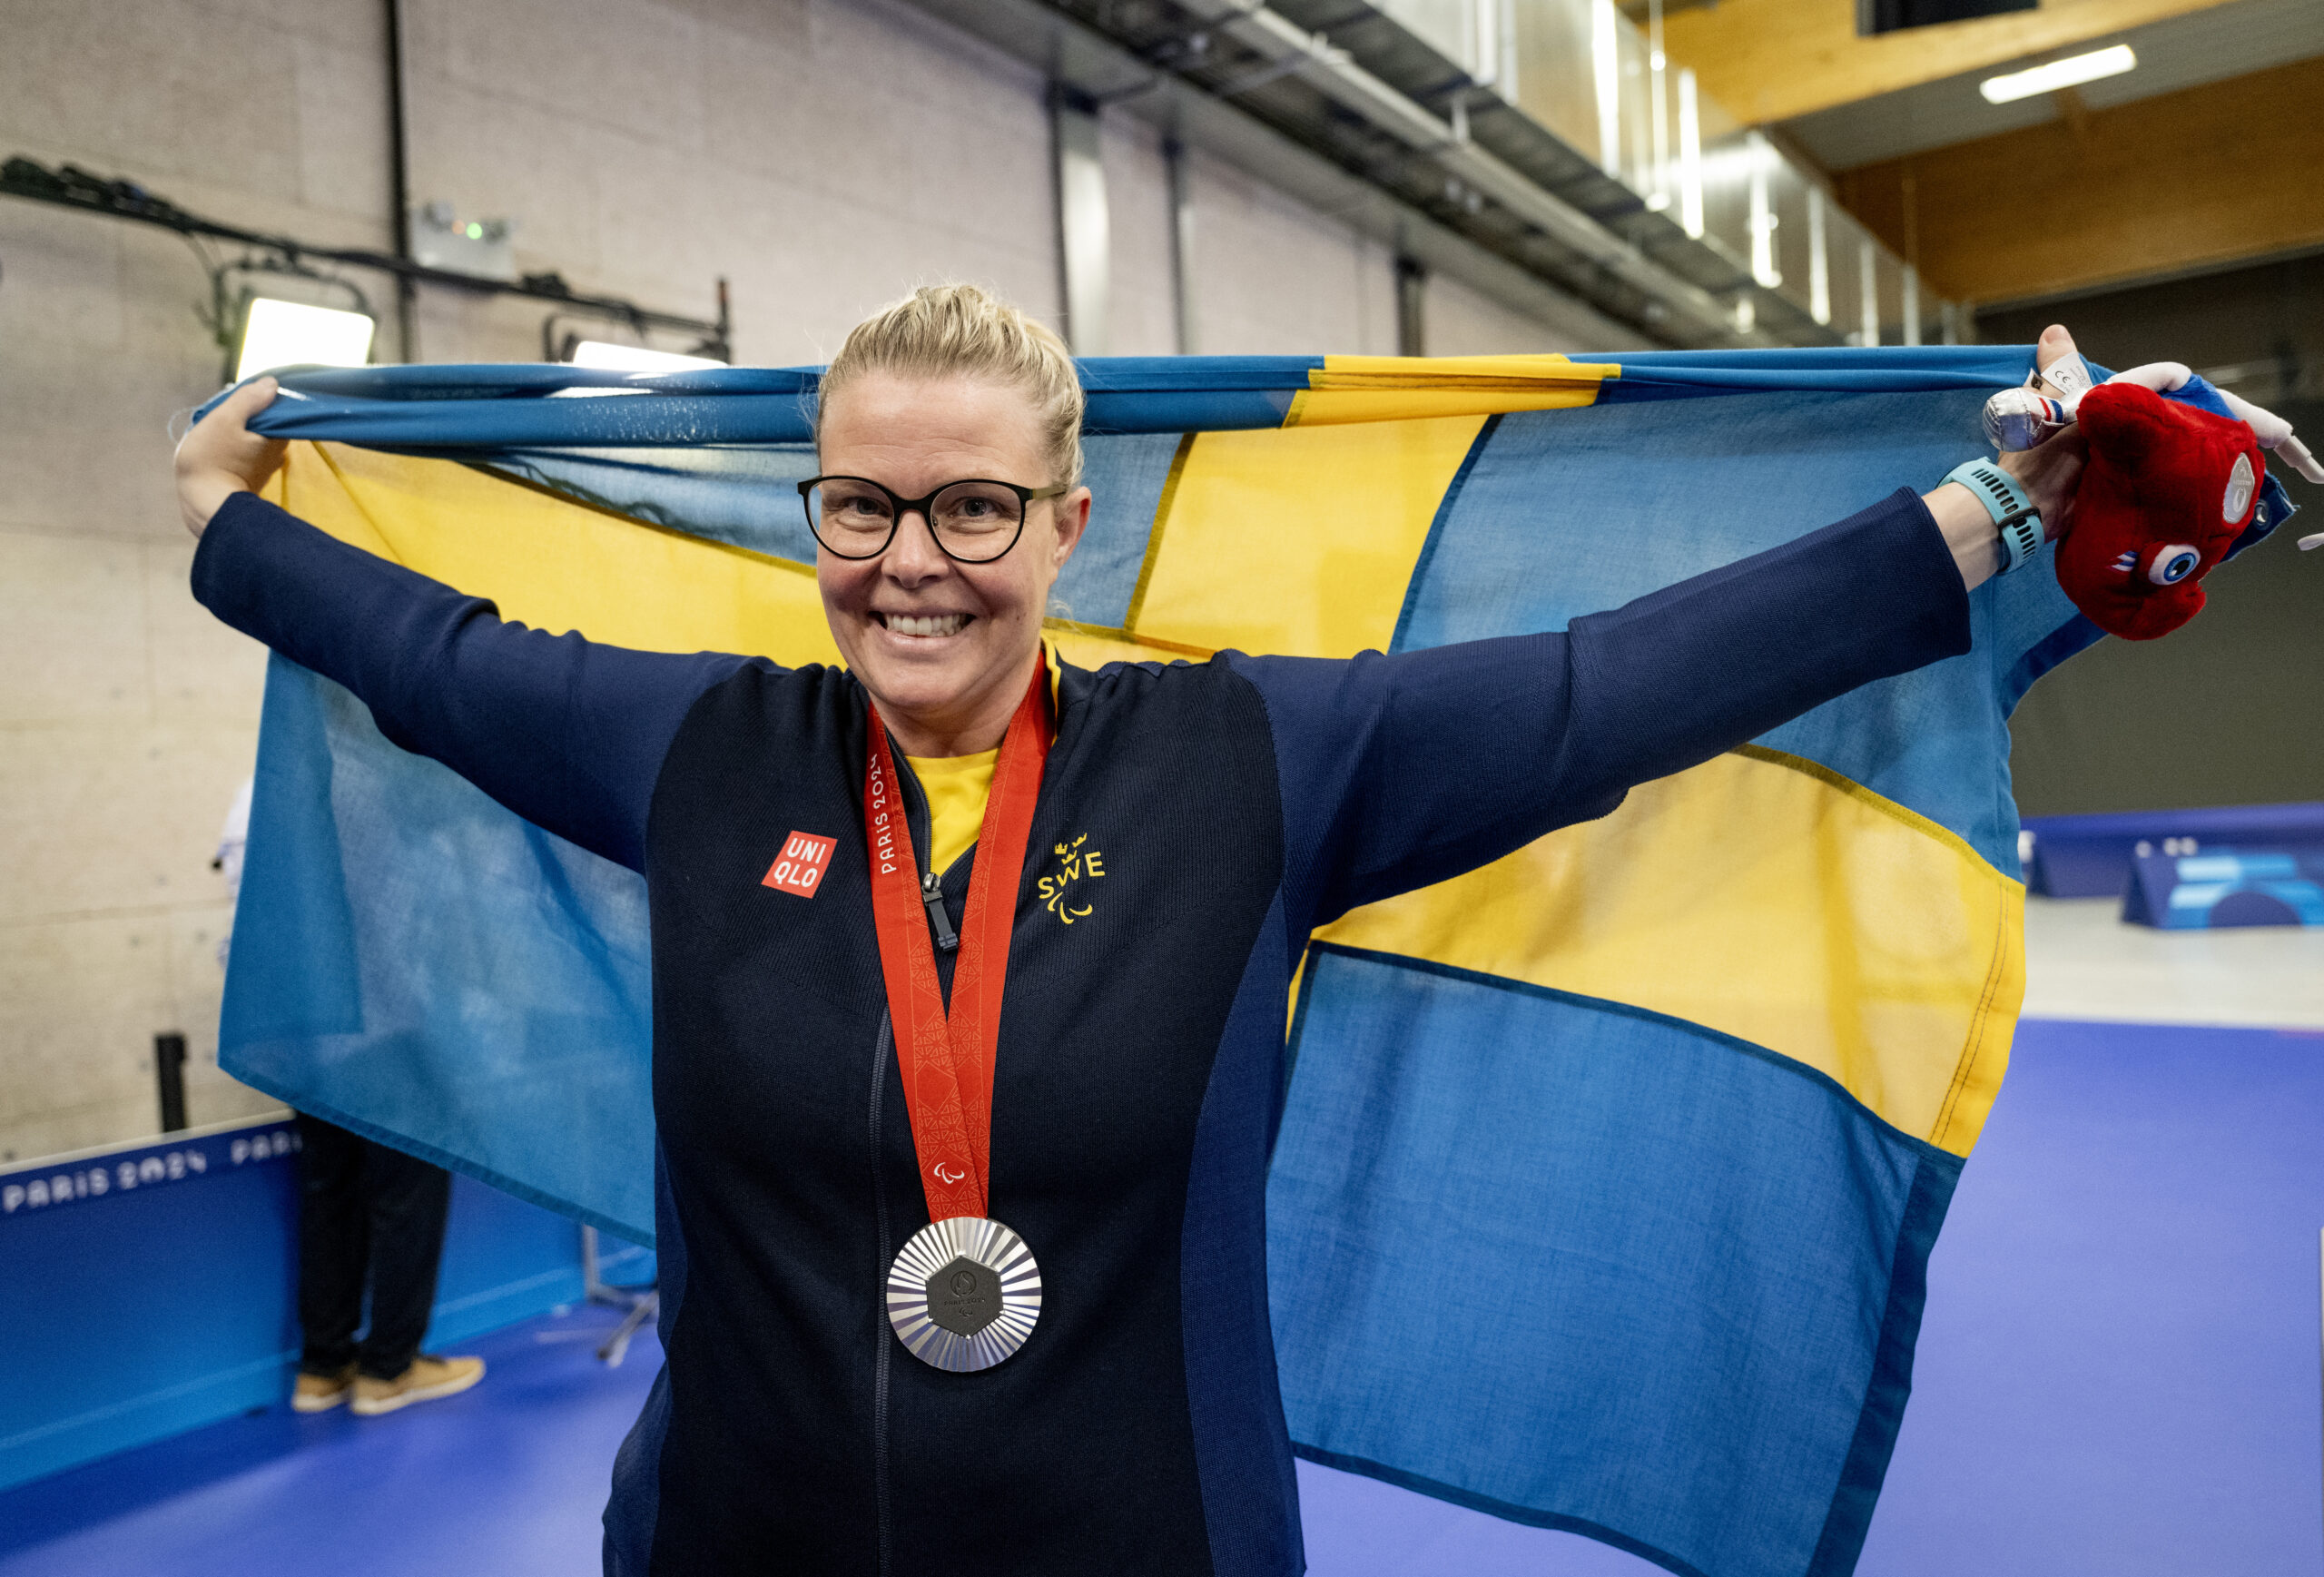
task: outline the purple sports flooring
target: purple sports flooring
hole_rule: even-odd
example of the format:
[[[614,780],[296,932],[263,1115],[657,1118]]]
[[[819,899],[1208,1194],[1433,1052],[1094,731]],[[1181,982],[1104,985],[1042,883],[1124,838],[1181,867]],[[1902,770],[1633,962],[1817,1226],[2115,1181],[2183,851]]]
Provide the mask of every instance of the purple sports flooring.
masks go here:
[[[598,1521],[612,1459],[660,1364],[660,1349],[647,1332],[618,1369],[606,1369],[593,1354],[615,1316],[586,1309],[563,1318],[541,1317],[461,1346],[488,1359],[487,1379],[473,1392],[379,1419],[359,1419],[344,1410],[303,1418],[283,1406],[194,1431],[0,1494],[0,1577],[238,1577],[249,1572],[330,1572],[334,1577],[431,1577],[437,1573],[491,1573],[495,1577],[572,1577],[598,1570]],[[1589,1541],[1503,1523],[1371,1481],[1301,1464],[1312,1569],[1317,1572],[1609,1575],[1652,1572],[1655,1568]]]
[[[1866,1577],[2054,1577],[2061,1572],[2313,1572],[2324,1564],[2324,1456],[2319,1456],[2319,1232],[2324,1226],[2324,1034],[2029,1021],[2021,1030],[2012,1075],[1935,1251],[1914,1399],[1859,1571]],[[477,1391],[374,1421],[340,1412],[304,1419],[278,1405],[0,1493],[0,1577],[239,1577],[250,1572],[329,1572],[335,1577],[584,1577],[598,1569],[598,1517],[614,1450],[641,1403],[661,1355],[649,1331],[611,1371],[592,1352],[615,1316],[587,1309],[513,1327],[468,1345],[492,1369]],[[1584,1539],[1513,1525],[1383,1484],[1301,1464],[1310,1569],[1321,1577],[1646,1577],[1655,1567]]]

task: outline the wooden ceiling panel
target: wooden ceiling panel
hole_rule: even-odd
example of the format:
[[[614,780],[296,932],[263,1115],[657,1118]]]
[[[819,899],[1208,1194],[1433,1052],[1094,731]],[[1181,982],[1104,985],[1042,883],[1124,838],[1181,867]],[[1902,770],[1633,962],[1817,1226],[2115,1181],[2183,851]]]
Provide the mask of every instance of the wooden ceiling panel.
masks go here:
[[[1916,263],[1930,287],[1946,297],[1976,302],[2016,300],[2324,243],[2324,200],[2317,196],[2317,171],[2324,168],[2324,120],[2312,107],[2324,100],[2324,56],[2103,110],[2072,104],[2058,122],[1861,167],[1835,177],[1840,202],[1896,251]]]
[[[2123,30],[2226,4],[2229,0],[2050,0],[2032,10],[1862,38],[1855,31],[1855,0],[1724,0],[1667,15],[1664,26],[1665,51],[1676,64],[1692,69],[1703,92],[1748,123],[1778,121],[2100,39]]]

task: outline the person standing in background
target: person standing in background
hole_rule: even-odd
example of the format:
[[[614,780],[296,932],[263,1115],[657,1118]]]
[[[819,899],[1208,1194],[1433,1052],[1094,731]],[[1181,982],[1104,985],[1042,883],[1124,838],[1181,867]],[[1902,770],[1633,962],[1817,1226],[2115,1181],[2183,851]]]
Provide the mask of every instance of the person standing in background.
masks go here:
[[[298,1413],[322,1413],[350,1401],[356,1414],[377,1415],[468,1390],[484,1377],[482,1359],[428,1355],[419,1352],[431,1312],[448,1207],[450,1178],[446,1170],[305,1113],[298,1113],[301,1175],[299,1309],[304,1344],[291,1405]],[[213,863],[237,902],[253,787],[246,779],[228,813]],[[370,1326],[359,1341],[368,1282],[370,1297]],[[231,929],[218,949],[222,969],[229,959]]]
[[[449,1199],[450,1176],[440,1168],[300,1112],[301,1192],[299,1309],[304,1345],[291,1405],[300,1413],[324,1412],[350,1400],[356,1414],[375,1415],[466,1391],[482,1379],[486,1367],[479,1357],[438,1357],[419,1351],[431,1313]],[[370,1318],[368,1333],[357,1339],[369,1279]]]

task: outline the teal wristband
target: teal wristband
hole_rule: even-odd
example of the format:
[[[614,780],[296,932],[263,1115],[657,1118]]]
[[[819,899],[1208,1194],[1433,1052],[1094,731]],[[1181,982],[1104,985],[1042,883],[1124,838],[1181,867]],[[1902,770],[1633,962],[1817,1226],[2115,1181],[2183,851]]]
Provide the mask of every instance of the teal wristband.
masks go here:
[[[2034,557],[2045,539],[2040,517],[2030,498],[2007,473],[1992,462],[1981,458],[1960,464],[1944,477],[1943,483],[1958,483],[1967,488],[1984,505],[1998,528],[2006,560],[1999,573],[2007,574]]]

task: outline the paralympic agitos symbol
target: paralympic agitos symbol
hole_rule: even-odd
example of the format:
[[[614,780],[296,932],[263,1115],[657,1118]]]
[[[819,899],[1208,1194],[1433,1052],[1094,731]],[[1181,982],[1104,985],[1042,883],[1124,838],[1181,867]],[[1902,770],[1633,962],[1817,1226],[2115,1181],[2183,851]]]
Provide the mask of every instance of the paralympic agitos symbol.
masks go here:
[[[1101,851],[1082,849],[1088,836],[1085,833],[1076,838],[1070,845],[1062,843],[1053,845],[1053,853],[1061,862],[1061,874],[1039,877],[1037,886],[1044,906],[1068,926],[1093,912],[1093,906],[1086,902],[1077,907],[1068,901],[1076,882],[1104,878],[1103,857]]]

